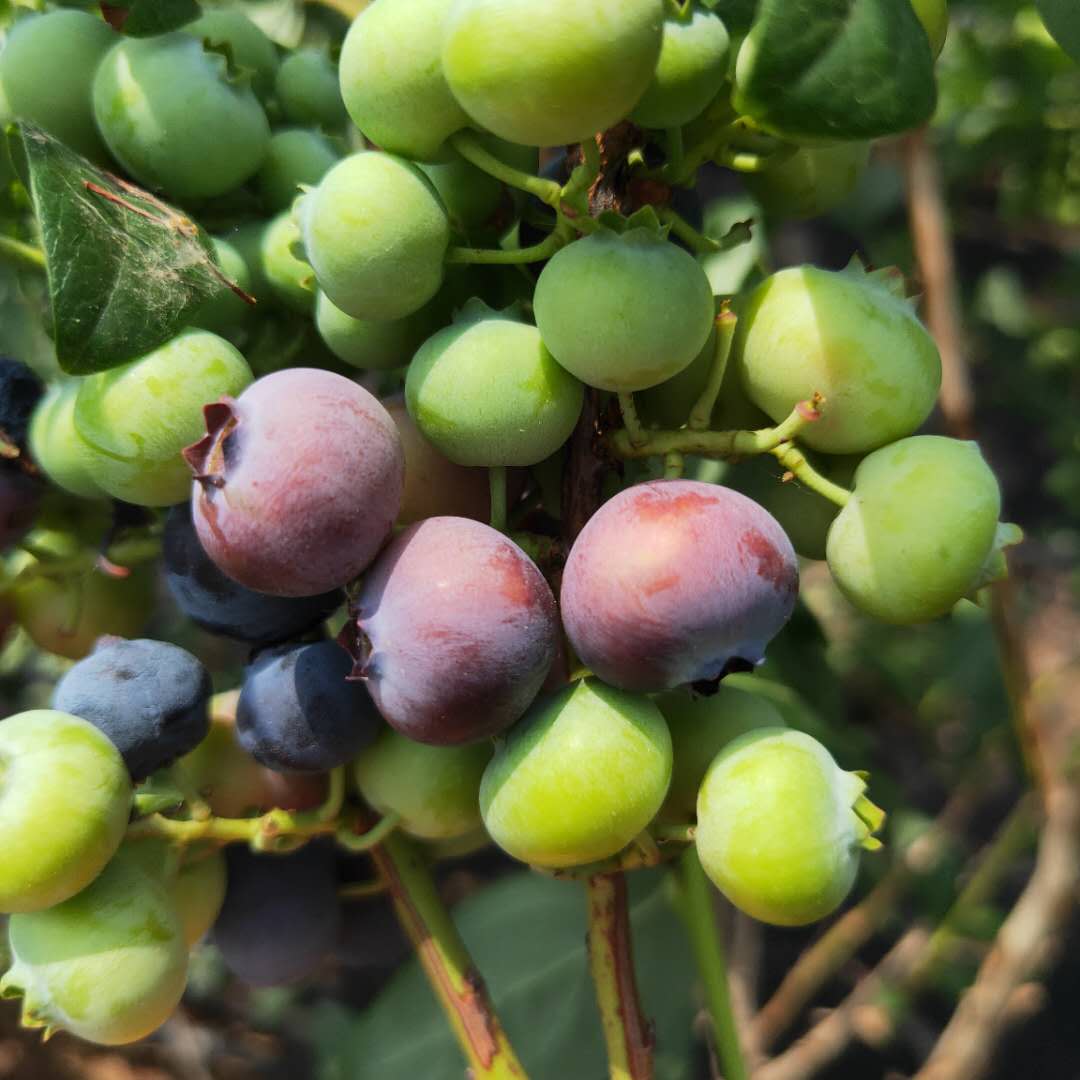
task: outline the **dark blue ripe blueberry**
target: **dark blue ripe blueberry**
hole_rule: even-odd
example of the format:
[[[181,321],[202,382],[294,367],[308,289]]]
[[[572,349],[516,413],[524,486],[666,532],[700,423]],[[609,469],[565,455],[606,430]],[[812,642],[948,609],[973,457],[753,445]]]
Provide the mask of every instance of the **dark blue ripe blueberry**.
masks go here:
[[[209,731],[208,704],[212,689],[210,676],[200,661],[179,646],[152,640],[107,638],[89,655],[74,665],[56,685],[52,707],[83,718],[101,729],[119,749],[133,778],[139,781],[195,748]]]
[[[0,437],[24,452],[31,414],[44,392],[44,383],[27,365],[6,357],[0,357]]]
[[[43,487],[26,455],[26,441],[31,414],[44,392],[44,385],[38,376],[26,365],[6,357],[0,357],[0,441],[4,452],[0,459],[0,551],[19,541],[32,525],[40,500]]]
[[[354,666],[350,657],[335,641],[274,646],[259,653],[246,670],[236,714],[236,731],[242,747],[264,766],[280,772],[326,771],[349,761],[374,741],[380,726],[380,717],[363,683],[346,681]]]
[[[38,509],[43,488],[39,481],[14,468],[0,468],[0,551],[7,549],[21,539],[33,525]]]
[[[213,930],[213,939],[230,971],[252,986],[275,986],[291,983],[312,973],[336,945],[340,929],[341,911],[337,891],[336,857],[332,846],[314,842],[289,855],[256,854],[243,847],[227,848],[227,884],[224,904]]]
[[[185,503],[172,508],[166,522],[163,551],[166,582],[179,607],[187,617],[210,632],[256,644],[268,644],[297,637],[321,623],[344,600],[340,590],[299,598],[273,596],[253,591],[228,578],[207,556],[192,525],[190,504]]]

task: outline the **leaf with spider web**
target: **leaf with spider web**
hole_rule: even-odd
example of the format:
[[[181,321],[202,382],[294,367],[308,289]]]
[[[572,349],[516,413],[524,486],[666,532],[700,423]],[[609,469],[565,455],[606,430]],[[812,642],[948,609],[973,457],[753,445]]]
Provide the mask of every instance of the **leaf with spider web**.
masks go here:
[[[40,129],[20,121],[11,137],[13,156],[19,160],[38,223],[46,259],[55,348],[60,365],[67,373],[82,375],[112,368],[146,353],[174,336],[206,300],[227,288],[254,302],[226,279],[215,262],[210,238],[191,218],[121,178],[97,168]]]

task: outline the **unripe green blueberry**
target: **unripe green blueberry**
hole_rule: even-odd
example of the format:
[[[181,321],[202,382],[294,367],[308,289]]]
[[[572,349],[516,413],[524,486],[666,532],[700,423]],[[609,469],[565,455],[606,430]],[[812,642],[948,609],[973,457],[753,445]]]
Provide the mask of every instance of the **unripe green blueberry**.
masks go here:
[[[337,69],[323,50],[303,48],[290,53],[281,63],[276,76],[275,89],[278,102],[286,118],[294,124],[319,126],[327,130],[335,131],[341,129],[348,118],[342,98]]]
[[[19,20],[10,30],[0,56],[0,89],[7,103],[9,118],[26,120],[38,125],[76,151],[96,161],[103,161],[107,156],[93,119],[91,88],[95,72],[104,54],[120,39],[101,19],[87,12],[59,10]]]
[[[869,161],[870,142],[846,142],[817,147],[801,147],[792,156],[761,172],[747,175],[745,181],[749,190],[769,215],[779,218],[804,219],[821,215],[843,204],[853,193]]]
[[[94,478],[90,456],[84,443],[77,433],[74,424],[75,404],[82,380],[75,378],[53,384],[35,408],[29,430],[29,447],[33,459],[55,484],[66,491],[85,498],[103,498],[104,493]]]
[[[698,795],[696,847],[706,874],[736,907],[760,921],[781,926],[799,926],[824,918],[841,904],[854,884],[861,848],[881,846],[872,837],[884,817],[864,795],[866,784],[862,775],[842,771],[822,744],[802,732],[764,729],[741,736],[721,751],[710,767]]]
[[[444,207],[428,179],[412,163],[385,153],[365,151],[349,156],[333,167],[314,190],[304,197],[300,209],[304,247],[320,288],[338,308],[355,317],[380,320],[399,319],[417,311],[438,292],[444,278],[443,262],[450,239],[449,223]]]
[[[806,265],[785,269],[764,280],[742,307],[733,353],[747,395],[777,423],[786,418],[797,404],[817,391],[825,396],[823,416],[800,432],[800,440],[813,449],[832,454],[862,453],[910,434],[924,421],[935,405],[942,369],[937,347],[908,302],[893,290],[893,280],[884,273],[868,274],[856,265],[837,273]]]
[[[668,725],[672,741],[673,765],[671,784],[661,812],[666,819],[677,822],[687,822],[695,817],[699,789],[712,762],[724,747],[747,732],[767,728],[777,729],[787,727],[776,706],[765,697],[744,689],[738,689],[721,682],[715,694],[700,696],[683,687],[660,694],[654,699]]]
[[[172,883],[172,892],[182,926],[184,941],[189,948],[198,943],[211,929],[223,905],[227,882],[226,862],[222,850],[193,851],[179,868]]]
[[[545,345],[559,363],[588,386],[622,392],[643,390],[658,384],[683,370],[699,355],[714,325],[714,300],[707,276],[694,258],[650,229],[636,228],[622,234],[603,229],[562,249],[547,263],[537,283],[534,300],[536,321]]]
[[[532,466],[555,452],[570,436],[580,414],[584,397],[584,386],[553,359],[541,339],[540,332],[510,312],[497,313],[478,300],[469,304],[453,325],[438,332],[419,348],[408,370],[405,389],[408,411],[425,437],[455,464],[481,466]]]
[[[552,696],[539,699],[508,733],[496,741],[496,755],[485,771],[480,791],[480,804],[485,826],[496,843],[515,858],[535,865],[554,868],[586,864],[612,856],[629,844],[654,818],[666,795],[672,770],[671,738],[661,712],[648,697],[612,688],[593,678],[573,683]]]
[[[947,613],[975,584],[994,547],[1001,505],[1000,486],[975,443],[934,436],[918,436],[898,441],[867,456],[856,469],[854,494],[830,527],[826,548],[829,567],[842,592],[860,609],[887,622],[903,624],[925,621]]]
[[[105,56],[95,75],[93,89],[94,117],[110,152],[137,181],[177,199],[207,199],[233,190],[255,173],[264,158],[270,138],[269,125],[260,103],[249,86],[230,77],[226,58],[219,53],[206,51],[199,40],[182,32],[146,38],[124,38]]]
[[[448,87],[441,61],[445,22],[455,0],[382,0],[365,8],[355,19],[343,43],[339,68],[342,97],[351,119],[368,140],[385,151],[418,161],[438,161],[446,155],[445,139],[469,124],[469,119]]]
[[[186,985],[188,953],[179,916],[171,896],[154,842],[135,841],[125,844],[95,881],[75,896],[48,910],[13,916],[8,929],[14,964],[0,982],[0,997],[23,996],[22,1021],[25,1026],[68,1031],[82,1039],[104,1045],[121,1045],[141,1039],[162,1025],[178,1005]]]
[[[98,728],[80,718],[50,709],[19,713],[0,722],[0,834],[3,838],[3,858],[0,862],[0,912],[34,912],[61,903],[89,885],[105,867],[121,843],[130,814],[132,793],[131,780],[118,750]]]
[[[417,349],[435,329],[439,322],[436,302],[431,302],[412,314],[398,320],[380,321],[356,319],[337,308],[323,293],[317,292],[315,313],[316,327],[323,342],[339,359],[356,368],[382,370],[398,368],[409,363]]]
[[[271,214],[289,209],[300,192],[300,185],[315,186],[340,157],[332,142],[319,132],[309,129],[295,128],[279,131],[272,136],[266,156],[256,177],[256,181],[263,204]]]
[[[8,595],[16,620],[37,646],[46,651],[75,660],[89,654],[99,636],[139,637],[155,606],[154,567],[150,562],[135,565],[127,577],[116,577],[100,572],[55,576],[43,574],[15,584]],[[22,570],[40,567],[41,562],[72,558],[98,548],[107,523],[98,521],[94,537],[80,536],[66,528],[37,528],[27,537],[34,550],[42,555],[40,560],[26,550],[13,553],[6,568],[15,581]],[[82,504],[81,515],[93,521],[97,515],[92,512],[105,504]]]
[[[580,141],[616,124],[628,115],[648,88],[661,51],[664,6],[661,0],[549,0],[540,19],[533,0],[455,0],[445,24],[442,67],[453,94],[472,120],[500,137],[532,146],[551,146]]]
[[[315,304],[315,282],[312,267],[295,253],[301,248],[301,235],[298,223],[291,211],[285,211],[270,221],[262,234],[260,252],[262,273],[274,298],[282,304],[302,314],[311,315]]]
[[[679,128],[697,117],[716,96],[724,83],[728,65],[730,40],[726,27],[718,15],[697,2],[692,2],[683,14],[668,13],[664,20],[661,52],[652,81],[629,117],[633,122],[648,128]]]
[[[227,337],[235,333],[249,322],[255,311],[254,307],[230,289],[223,287],[218,293],[203,303],[191,318],[191,325]],[[253,289],[252,277],[247,263],[240,251],[231,242],[215,236],[212,240],[217,264],[226,279],[251,296]]]
[[[395,813],[401,816],[401,828],[408,833],[426,839],[450,839],[472,834],[482,826],[478,794],[482,775],[492,756],[491,744],[486,743],[449,747],[426,745],[411,740],[391,729],[386,729],[374,745],[362,753],[355,764],[355,777],[358,790],[365,800],[382,814]]]
[[[183,501],[191,491],[191,472],[180,452],[204,434],[203,405],[226,395],[238,395],[252,380],[252,373],[242,355],[227,341],[209,331],[190,329],[136,360],[86,378],[81,385],[75,405],[75,426],[90,452],[97,482],[111,496],[143,506],[167,506]]]
[[[278,56],[274,44],[260,28],[240,10],[226,9],[205,9],[202,15],[182,28],[184,32],[207,44],[209,48],[227,48],[233,63],[240,73],[250,78],[252,88],[259,99],[265,101],[273,90],[278,70]]]

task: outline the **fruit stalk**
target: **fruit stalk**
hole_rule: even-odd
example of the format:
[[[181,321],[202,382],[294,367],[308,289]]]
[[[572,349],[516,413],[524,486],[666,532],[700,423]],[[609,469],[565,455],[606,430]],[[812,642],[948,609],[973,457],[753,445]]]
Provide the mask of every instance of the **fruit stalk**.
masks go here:
[[[682,854],[675,877],[679,888],[680,912],[686,925],[704,989],[708,1011],[711,1019],[716,1050],[725,1080],[748,1080],[750,1074],[743,1052],[733,1011],[727,971],[726,951],[713,906],[713,892],[703,870],[695,847],[691,845]]]
[[[370,852],[377,870],[386,884],[402,927],[412,943],[429,982],[448,1018],[475,1080],[507,1080],[526,1076],[497,1017],[483,982],[438,894],[435,883],[421,854],[401,834],[392,834]]]
[[[612,433],[608,436],[609,447],[617,457],[637,459],[666,455],[673,452],[720,458],[742,457],[771,452],[787,443],[809,424],[819,418],[823,399],[815,395],[811,399],[799,403],[785,420],[777,426],[756,430],[698,431],[687,429],[673,431],[653,430],[636,435],[625,427]]]
[[[796,479],[804,486],[841,507],[845,506],[851,498],[851,492],[823,476],[814,469],[799,448],[788,443],[772,448],[769,452],[780,462],[792,479]]]
[[[533,195],[549,205],[558,208],[562,195],[562,188],[558,183],[524,172],[504,163],[486,149],[475,135],[467,131],[459,131],[449,139],[450,144],[461,156],[481,170],[508,185]]]
[[[610,1080],[650,1080],[654,1075],[654,1040],[652,1031],[642,1012],[634,974],[626,882],[623,873],[594,875],[587,882],[589,929],[587,939],[590,970],[595,986],[608,1055]]]
[[[737,317],[726,305],[716,317],[716,342],[713,362],[708,381],[700,396],[692,407],[688,421],[689,430],[704,431],[709,428],[712,414],[716,404],[727,368],[737,322]]]

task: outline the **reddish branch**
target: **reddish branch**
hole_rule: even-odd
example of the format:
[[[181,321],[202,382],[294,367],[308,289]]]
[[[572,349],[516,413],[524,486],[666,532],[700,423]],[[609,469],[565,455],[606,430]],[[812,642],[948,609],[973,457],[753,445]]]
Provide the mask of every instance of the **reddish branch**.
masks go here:
[[[947,428],[954,437],[969,439],[974,437],[973,394],[967,361],[955,272],[953,249],[948,223],[948,214],[938,162],[924,129],[909,134],[904,141],[904,164],[907,182],[909,217],[916,257],[925,291],[924,300],[927,322],[940,350],[942,362],[942,381],[939,403]]]
[[[423,857],[406,839],[392,834],[384,842],[370,849],[370,855],[389,892],[402,927],[412,943],[430,983],[451,1023],[474,1080],[519,1080],[526,1076],[494,1011],[482,979],[474,966],[439,896]]]
[[[589,923],[588,942],[589,963],[596,989],[608,1054],[610,1075],[621,1080],[651,1080],[654,1075],[654,1039],[651,1026],[644,1017],[639,1000],[634,969],[626,882],[623,873],[593,876],[588,882]]]

